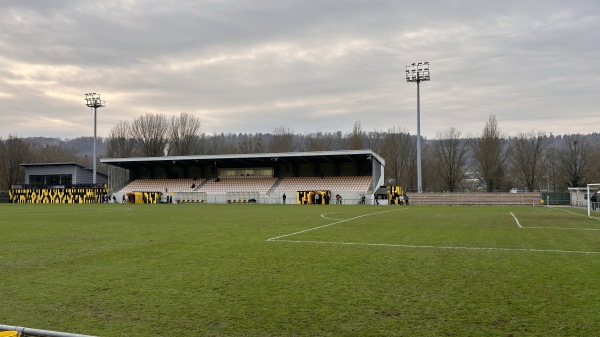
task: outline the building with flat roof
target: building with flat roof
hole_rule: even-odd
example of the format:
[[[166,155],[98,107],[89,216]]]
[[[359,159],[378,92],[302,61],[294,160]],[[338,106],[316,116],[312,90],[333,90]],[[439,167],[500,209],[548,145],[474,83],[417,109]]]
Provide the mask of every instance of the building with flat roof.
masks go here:
[[[75,185],[93,184],[93,170],[72,162],[64,162],[62,163],[32,163],[20,164],[25,170],[25,185],[52,186],[64,186],[69,187]],[[101,185],[108,183],[108,175],[101,173],[96,173],[96,182]]]

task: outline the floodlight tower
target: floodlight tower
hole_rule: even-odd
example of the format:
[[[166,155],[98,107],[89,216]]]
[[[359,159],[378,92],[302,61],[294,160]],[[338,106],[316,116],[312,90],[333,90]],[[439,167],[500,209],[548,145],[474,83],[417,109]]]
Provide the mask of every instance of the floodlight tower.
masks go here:
[[[420,123],[420,81],[430,81],[429,62],[420,62],[418,63],[413,63],[406,67],[406,82],[416,82],[417,86],[417,157],[418,189],[418,193],[422,193],[422,181],[421,158],[421,146]]]
[[[89,107],[94,109],[94,129],[93,152],[93,184],[96,184],[97,177],[96,160],[96,137],[97,113],[97,109],[105,106],[105,101],[101,101],[100,94],[94,93],[86,93],[85,95],[86,105]]]

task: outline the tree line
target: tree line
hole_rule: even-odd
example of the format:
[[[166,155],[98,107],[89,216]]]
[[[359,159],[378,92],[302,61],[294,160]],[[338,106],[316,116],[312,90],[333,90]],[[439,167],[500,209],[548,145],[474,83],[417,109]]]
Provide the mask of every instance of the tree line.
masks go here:
[[[464,137],[458,129],[453,127],[437,132],[435,138],[422,140],[422,174],[424,191],[507,191],[513,188],[531,191],[543,190],[564,191],[567,187],[584,186],[588,183],[600,181],[600,134],[552,136],[540,131],[523,132],[511,137],[504,135],[500,130],[496,117],[491,115],[478,136]],[[136,118],[132,121],[121,121],[110,130],[108,137],[98,141],[106,147],[106,152],[98,151],[98,156],[112,158],[267,153],[311,151],[357,150],[370,149],[385,158],[385,177],[387,185],[400,185],[411,191],[417,191],[417,166],[416,137],[397,125],[384,131],[363,131],[359,120],[350,132],[316,132],[305,134],[297,134],[290,128],[282,125],[274,129],[272,133],[223,133],[207,134],[202,132],[200,119],[188,113],[170,117],[160,114],[147,113]],[[5,190],[12,184],[21,183],[24,179],[20,163],[73,161],[87,167],[91,167],[91,155],[78,152],[69,147],[10,136],[0,142],[0,190]],[[100,164],[99,171],[107,170]]]

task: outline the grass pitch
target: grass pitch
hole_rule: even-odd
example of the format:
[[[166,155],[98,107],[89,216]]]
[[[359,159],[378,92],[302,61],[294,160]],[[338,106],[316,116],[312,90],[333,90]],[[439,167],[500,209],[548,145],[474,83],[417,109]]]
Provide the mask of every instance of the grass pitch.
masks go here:
[[[597,288],[600,280],[600,222],[572,209],[517,207],[441,207],[268,205],[21,205],[0,205],[0,324],[103,336],[522,336],[593,336],[600,330],[600,296]]]

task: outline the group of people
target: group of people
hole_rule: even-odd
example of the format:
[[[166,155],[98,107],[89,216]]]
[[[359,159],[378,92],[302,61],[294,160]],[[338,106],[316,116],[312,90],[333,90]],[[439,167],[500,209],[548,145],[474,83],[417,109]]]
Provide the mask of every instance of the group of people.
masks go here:
[[[109,203],[111,201],[111,197],[107,194],[102,197],[102,203]],[[116,196],[112,196],[113,203],[117,203]]]
[[[409,198],[408,196],[404,194],[404,195],[399,194],[396,192],[395,192],[392,197],[393,197],[392,201],[396,200],[395,204],[398,205],[409,205]]]
[[[328,194],[321,195],[320,193],[314,193],[312,196],[312,200],[311,200],[313,204],[329,204],[329,202],[330,198]]]

